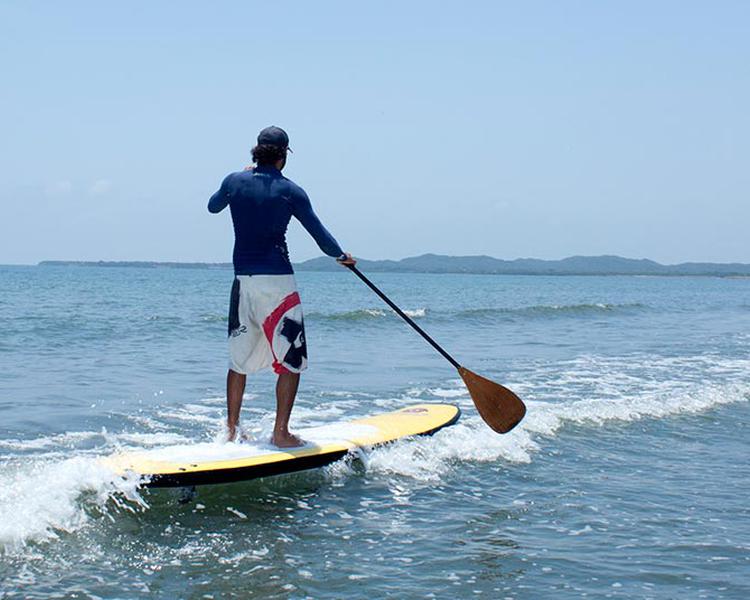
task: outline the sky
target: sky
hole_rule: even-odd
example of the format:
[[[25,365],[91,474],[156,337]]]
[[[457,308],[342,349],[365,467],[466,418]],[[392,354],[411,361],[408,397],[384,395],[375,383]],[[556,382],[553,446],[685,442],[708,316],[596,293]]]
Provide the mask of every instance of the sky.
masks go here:
[[[306,189],[321,220],[345,248],[359,258],[395,259],[427,253],[557,259],[572,255],[614,254],[669,263],[689,261],[750,262],[750,2],[598,2],[348,2],[48,2],[7,0],[0,4],[0,208],[0,264],[32,264],[44,259],[95,260],[231,261],[232,232],[229,214],[209,215],[205,204],[227,173],[246,167],[258,130],[273,123],[289,131],[293,152],[284,173]],[[293,261],[321,255],[314,243],[295,221],[288,236]]]

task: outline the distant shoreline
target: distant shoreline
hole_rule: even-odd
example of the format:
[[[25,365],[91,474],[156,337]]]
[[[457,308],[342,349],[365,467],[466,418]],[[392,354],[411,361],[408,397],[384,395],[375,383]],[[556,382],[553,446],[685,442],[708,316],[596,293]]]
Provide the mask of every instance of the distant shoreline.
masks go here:
[[[450,256],[426,254],[397,261],[389,260],[370,260],[362,259],[357,262],[363,270],[375,272],[454,274],[531,275],[561,275],[578,276],[585,275],[606,276],[610,275],[651,276],[702,276],[750,279],[750,264],[740,263],[684,263],[673,265],[665,265],[646,259],[632,259],[615,256],[575,256],[559,260],[517,259],[508,261],[486,256]],[[70,261],[46,260],[37,264],[41,267],[86,267],[206,269],[228,270],[232,268],[232,263],[137,261]],[[295,271],[338,271],[341,267],[328,257],[320,257],[294,264]]]

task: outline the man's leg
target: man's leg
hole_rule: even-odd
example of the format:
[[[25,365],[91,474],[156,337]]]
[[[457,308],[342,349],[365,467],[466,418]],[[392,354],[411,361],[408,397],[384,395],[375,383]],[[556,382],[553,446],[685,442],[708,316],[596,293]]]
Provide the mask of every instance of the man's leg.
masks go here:
[[[227,413],[228,441],[233,441],[236,436],[236,428],[239,422],[240,412],[246,381],[246,375],[238,373],[229,368],[227,376]]]
[[[290,433],[288,427],[291,412],[299,385],[300,377],[300,373],[293,373],[287,372],[279,375],[276,386],[277,404],[276,419],[271,442],[278,447],[295,447],[303,445],[303,442],[296,436]]]

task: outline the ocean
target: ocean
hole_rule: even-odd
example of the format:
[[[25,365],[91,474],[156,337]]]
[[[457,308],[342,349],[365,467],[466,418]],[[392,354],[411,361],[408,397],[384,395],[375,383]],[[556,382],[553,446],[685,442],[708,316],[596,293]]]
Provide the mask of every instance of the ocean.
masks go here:
[[[227,304],[233,274],[223,269],[68,267],[0,267],[0,598],[287,598],[291,599],[390,598],[669,598],[746,599],[750,591],[750,279],[670,277],[564,277],[372,273],[371,279],[465,366],[514,390],[528,405],[526,420],[507,436],[494,433],[480,420],[455,370],[349,272],[296,274],[305,312],[309,359],[292,419],[292,428],[330,423],[427,402],[454,402],[464,411],[459,423],[430,437],[406,440],[312,471],[236,484],[200,488],[194,501],[181,505],[174,490],[144,490],[135,478],[116,478],[98,459],[117,451],[217,440],[221,436],[225,399]],[[257,438],[271,435],[274,377],[267,373],[249,378],[242,425]]]

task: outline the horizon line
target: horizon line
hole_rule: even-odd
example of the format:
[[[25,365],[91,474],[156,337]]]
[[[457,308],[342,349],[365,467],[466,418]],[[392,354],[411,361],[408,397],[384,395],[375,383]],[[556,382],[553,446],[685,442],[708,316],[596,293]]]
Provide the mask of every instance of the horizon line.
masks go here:
[[[525,260],[531,260],[547,262],[558,262],[573,258],[611,258],[638,261],[649,261],[664,266],[677,266],[689,264],[736,265],[750,265],[739,260],[731,261],[691,260],[673,263],[664,263],[645,257],[635,258],[613,254],[595,254],[590,255],[576,254],[568,255],[561,258],[540,258],[532,257],[500,258],[485,254],[439,254],[432,252],[426,252],[421,254],[402,257],[397,259],[356,257],[358,261],[375,262],[398,262],[409,259],[430,256],[445,258],[488,258],[499,261],[510,262]],[[126,259],[44,259],[33,263],[0,263],[0,266],[17,267],[30,266],[39,266],[45,263],[147,263],[170,264],[233,265],[231,261],[191,260]],[[292,264],[300,265],[310,261],[326,258],[333,258],[324,255],[292,262]]]

